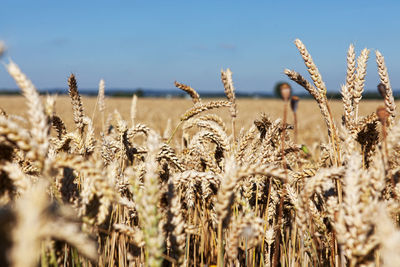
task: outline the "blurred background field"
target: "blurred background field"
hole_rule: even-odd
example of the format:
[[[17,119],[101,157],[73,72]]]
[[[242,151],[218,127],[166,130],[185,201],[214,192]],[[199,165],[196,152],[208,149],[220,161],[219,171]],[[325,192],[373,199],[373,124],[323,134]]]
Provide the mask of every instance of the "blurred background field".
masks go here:
[[[192,102],[187,99],[174,98],[170,99],[160,98],[138,98],[137,115],[137,122],[143,123],[162,134],[167,125],[168,119],[171,119],[171,124],[173,128],[178,124],[180,116],[188,109],[192,106]],[[298,110],[299,134],[299,142],[310,146],[316,142],[328,142],[326,132],[326,127],[315,101],[311,99],[305,99],[300,101]],[[277,99],[237,99],[239,113],[237,126],[247,130],[256,118],[257,119],[263,112],[274,119],[282,118],[283,109],[281,100]],[[0,107],[8,113],[17,115],[26,116],[25,102],[22,96],[2,96],[0,99]],[[126,121],[130,121],[130,116],[131,98],[114,97],[110,98],[106,98],[106,114],[118,110]],[[55,112],[61,117],[66,124],[68,129],[72,131],[74,124],[72,114],[72,106],[69,97],[63,95],[56,98],[56,108]],[[383,101],[377,100],[363,100],[360,103],[359,115],[362,116],[368,115],[375,111],[378,106],[383,104]],[[338,125],[340,124],[343,108],[342,100],[331,100],[331,105],[333,114]],[[96,104],[96,97],[82,97],[86,115],[91,117]],[[227,124],[230,122],[229,117],[229,112],[227,108],[223,109],[211,111],[221,116]],[[94,124],[96,128],[96,135],[101,131],[102,123],[98,111],[94,118]],[[291,113],[289,115],[289,123],[293,123],[293,117]],[[180,131],[176,135],[180,137]],[[231,127],[227,127],[229,132]],[[237,131],[241,131],[238,127]]]

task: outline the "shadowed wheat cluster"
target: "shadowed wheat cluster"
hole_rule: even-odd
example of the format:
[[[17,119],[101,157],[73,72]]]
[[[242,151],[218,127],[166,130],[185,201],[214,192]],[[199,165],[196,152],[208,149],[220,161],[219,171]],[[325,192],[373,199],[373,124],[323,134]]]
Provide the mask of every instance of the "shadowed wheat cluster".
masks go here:
[[[47,96],[43,102],[32,83],[13,61],[5,66],[21,89],[27,105],[26,118],[0,110],[0,266],[8,266],[180,266],[396,266],[400,261],[400,233],[398,229],[400,209],[400,123],[395,121],[395,104],[383,56],[377,50],[376,59],[381,82],[378,88],[383,98],[382,104],[373,114],[359,114],[359,104],[363,94],[369,50],[365,48],[357,58],[352,44],[348,50],[346,83],[341,88],[343,99],[342,122],[334,121],[326,94],[327,89],[318,70],[306,48],[299,39],[295,43],[309,72],[313,85],[295,71],[285,70],[287,77],[305,88],[317,102],[328,130],[326,142],[322,140],[312,151],[297,142],[297,123],[287,124],[289,106],[295,116],[299,98],[291,95],[290,87],[281,87],[283,118],[275,120],[261,113],[248,130],[237,124],[238,113],[232,75],[229,69],[220,71],[227,100],[203,101],[194,88],[177,82],[176,86],[191,97],[194,105],[182,115],[179,124],[160,133],[137,121],[137,98],[133,96],[129,121],[116,111],[106,115],[105,82],[100,82],[95,114],[86,115],[74,75],[68,79],[74,129],[68,129],[60,116],[55,111],[55,97]],[[226,109],[231,119],[228,124],[212,112],[217,109]],[[101,118],[101,129],[96,129],[92,123],[95,115]]]

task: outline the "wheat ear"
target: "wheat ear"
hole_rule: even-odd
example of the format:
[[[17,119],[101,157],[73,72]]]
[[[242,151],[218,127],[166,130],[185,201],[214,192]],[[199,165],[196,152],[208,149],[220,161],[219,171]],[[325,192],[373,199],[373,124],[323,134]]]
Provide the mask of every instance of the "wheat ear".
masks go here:
[[[96,104],[96,106],[98,101],[98,108],[100,113],[101,113],[102,126],[102,130],[104,133],[105,129],[105,120],[104,116],[105,110],[105,82],[102,78],[99,83],[98,98]],[[94,121],[94,118],[93,120],[94,115],[93,114],[92,121]],[[94,111],[96,109],[95,107]]]
[[[82,104],[80,95],[78,91],[77,82],[74,74],[71,74],[68,80],[69,88],[69,93],[71,100],[71,101],[73,108],[73,113],[74,121],[79,132],[82,137],[84,130],[84,126],[85,126],[83,121],[84,113],[83,106]]]
[[[394,120],[396,113],[396,105],[394,101],[393,92],[391,87],[388,73],[384,58],[380,52],[376,50],[376,60],[378,69],[378,73],[380,77],[381,82],[385,85],[386,89],[385,98],[385,103],[386,109],[389,113],[390,115],[388,122],[388,127],[391,128],[394,122]]]
[[[362,97],[362,93],[364,89],[365,80],[367,63],[369,56],[369,50],[365,48],[366,49],[363,49],[360,55],[357,60],[357,65],[355,78],[354,83],[354,89],[352,90],[353,94],[353,103],[355,111],[355,118],[357,121],[358,117],[358,106],[360,101]]]
[[[307,50],[304,44],[298,39],[295,39],[295,44],[299,51],[301,55],[313,81],[316,87],[321,94],[326,94],[327,90],[324,82],[323,81],[318,69],[315,64],[311,56]]]
[[[31,131],[34,147],[37,151],[39,156],[43,159],[47,153],[48,148],[49,144],[48,140],[49,130],[49,125],[47,117],[45,113],[44,107],[42,103],[38,92],[33,84],[19,68],[15,63],[11,61],[8,65],[6,65],[9,74],[13,77],[17,84],[21,89],[26,100],[28,105],[29,121],[31,125]]]
[[[232,121],[232,132],[233,140],[236,140],[235,127],[235,123],[237,115],[237,109],[236,102],[235,89],[233,85],[232,77],[232,73],[230,69],[229,68],[225,71],[221,69],[221,79],[224,86],[224,90],[228,100],[230,104],[230,113]]]
[[[189,86],[179,82],[175,81],[174,83],[176,87],[182,90],[188,94],[191,98],[194,104],[201,102],[200,96],[199,95],[196,90]]]
[[[130,114],[131,120],[131,122],[132,128],[135,124],[137,109],[137,95],[135,94],[133,94],[131,104]]]
[[[6,47],[3,41],[0,41],[0,59],[2,57],[6,50]]]
[[[346,85],[347,87],[350,92],[352,91],[354,87],[354,83],[356,70],[356,64],[355,57],[356,57],[354,48],[353,44],[350,44],[347,55],[347,68],[346,81]]]
[[[161,233],[159,228],[160,218],[158,207],[160,199],[160,194],[158,182],[157,167],[157,153],[160,147],[160,142],[158,137],[155,133],[151,132],[148,138],[147,145],[148,153],[145,164],[146,168],[146,173],[144,179],[144,189],[138,197],[140,200],[138,204],[138,209],[141,216],[142,222],[141,222],[145,238],[147,253],[148,251],[148,257],[147,261],[149,266],[161,266],[164,240],[163,234]]]
[[[299,51],[309,72],[318,93],[316,99],[321,102],[320,106],[321,110],[324,109],[323,114],[326,118],[327,122],[329,126],[328,127],[331,138],[332,147],[335,152],[335,159],[337,163],[340,161],[340,153],[339,149],[337,129],[328,103],[326,95],[327,91],[325,84],[323,81],[318,69],[315,64],[311,56],[304,45],[299,39],[295,39],[295,44]]]
[[[346,85],[342,85],[341,90],[343,104],[344,108],[344,112],[345,124],[348,129],[353,125],[353,120],[354,112],[352,91],[349,88],[347,84]]]
[[[353,44],[350,44],[347,54],[347,64],[346,83],[341,89],[342,98],[344,106],[345,125],[349,128],[353,118],[354,113],[353,98],[353,94],[354,86],[356,71],[356,62],[355,58],[356,56]]]

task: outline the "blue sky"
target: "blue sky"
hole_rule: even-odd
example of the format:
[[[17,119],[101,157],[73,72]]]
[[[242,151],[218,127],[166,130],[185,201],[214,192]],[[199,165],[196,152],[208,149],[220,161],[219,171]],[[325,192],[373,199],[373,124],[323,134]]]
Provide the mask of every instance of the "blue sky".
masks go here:
[[[241,91],[269,91],[278,80],[287,80],[283,73],[284,67],[294,69],[308,77],[304,64],[293,43],[295,38],[300,38],[306,45],[313,57],[330,91],[338,91],[345,78],[347,48],[353,42],[358,53],[365,47],[372,49],[367,74],[366,88],[374,89],[379,81],[376,69],[374,49],[379,49],[385,57],[393,88],[400,88],[400,30],[400,1],[221,1],[85,1],[39,1],[2,0],[0,6],[0,39],[4,40],[9,48],[5,60],[12,58],[32,80],[38,88],[66,88],[66,79],[71,72],[76,74],[81,88],[96,88],[101,77],[105,79],[108,88],[173,88],[174,79],[186,83],[199,90],[221,90],[220,68],[231,68],[236,88]],[[15,87],[13,80],[7,74],[4,67],[0,65],[0,88]]]

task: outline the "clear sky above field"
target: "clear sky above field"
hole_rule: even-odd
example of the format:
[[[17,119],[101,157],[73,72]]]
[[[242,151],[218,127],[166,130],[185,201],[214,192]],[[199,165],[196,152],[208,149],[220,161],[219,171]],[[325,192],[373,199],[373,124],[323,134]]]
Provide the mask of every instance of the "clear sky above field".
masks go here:
[[[320,70],[329,90],[337,92],[345,77],[347,49],[350,43],[355,43],[357,54],[365,47],[371,48],[366,87],[374,89],[378,82],[374,50],[379,49],[385,56],[394,89],[400,87],[400,1],[204,1],[58,1],[2,0],[0,4],[0,38],[8,45],[8,53],[2,60],[13,59],[33,81],[40,88],[66,87],[67,76],[72,72],[76,74],[81,88],[96,88],[100,78],[105,78],[107,87],[120,88],[173,88],[173,81],[178,80],[200,90],[222,90],[220,79],[220,69],[230,67],[238,91],[269,91],[278,80],[287,80],[283,73],[285,67],[295,69],[308,77],[304,64],[293,43],[295,38],[300,38],[307,46]],[[1,65],[0,74],[0,88],[15,87],[14,83]]]

